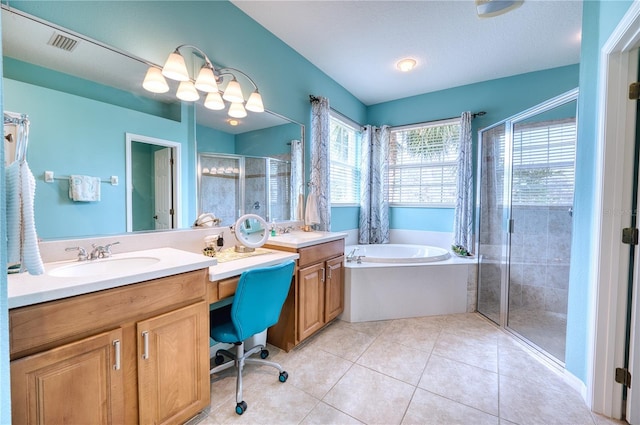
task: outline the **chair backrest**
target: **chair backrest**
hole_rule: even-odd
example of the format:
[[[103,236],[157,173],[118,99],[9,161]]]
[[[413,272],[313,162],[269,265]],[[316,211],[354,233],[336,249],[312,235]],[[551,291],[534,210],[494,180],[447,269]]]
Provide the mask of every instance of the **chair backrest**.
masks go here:
[[[278,322],[282,307],[287,297],[291,283],[295,264],[294,260],[273,266],[253,269],[243,272],[238,283],[231,310],[231,319],[241,341],[263,331]]]

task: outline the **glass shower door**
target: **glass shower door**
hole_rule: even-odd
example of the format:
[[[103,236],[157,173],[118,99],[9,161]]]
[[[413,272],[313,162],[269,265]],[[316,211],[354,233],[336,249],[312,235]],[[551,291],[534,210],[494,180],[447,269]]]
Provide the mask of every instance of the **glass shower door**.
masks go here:
[[[511,194],[511,216],[512,226],[509,269],[509,302],[507,327],[559,361],[565,362],[566,325],[571,248],[576,136],[576,113],[577,101],[573,100],[524,118],[513,123],[513,134]]]
[[[505,211],[503,199],[504,181],[505,145],[506,125],[502,123],[479,132],[480,151],[479,160],[480,179],[477,200],[478,200],[479,238],[477,250],[479,260],[478,277],[478,311],[496,323],[501,324],[502,301],[503,297],[502,276],[504,272],[506,243],[507,235],[504,228],[504,217]]]
[[[478,252],[478,311],[558,362],[565,363],[566,325],[571,250],[575,160],[577,100],[577,88],[479,132],[479,153],[478,160],[479,180],[477,198]]]

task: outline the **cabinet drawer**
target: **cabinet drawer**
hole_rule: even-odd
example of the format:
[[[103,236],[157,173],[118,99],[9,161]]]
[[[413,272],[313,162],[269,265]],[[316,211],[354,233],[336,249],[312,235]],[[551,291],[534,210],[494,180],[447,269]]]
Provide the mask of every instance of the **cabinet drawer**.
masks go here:
[[[218,282],[218,293],[219,299],[223,299],[234,295],[239,281],[239,277],[235,277],[233,278],[226,279]]]
[[[327,260],[327,259],[344,254],[344,239],[337,240],[320,244],[302,248],[298,250],[299,255],[298,264],[300,268],[302,268],[312,264]]]
[[[69,298],[9,310],[10,330],[10,348],[11,360],[28,354],[112,328],[134,318],[138,319],[153,313],[161,312],[199,298],[203,300],[206,294],[205,279],[208,269],[195,271]]]

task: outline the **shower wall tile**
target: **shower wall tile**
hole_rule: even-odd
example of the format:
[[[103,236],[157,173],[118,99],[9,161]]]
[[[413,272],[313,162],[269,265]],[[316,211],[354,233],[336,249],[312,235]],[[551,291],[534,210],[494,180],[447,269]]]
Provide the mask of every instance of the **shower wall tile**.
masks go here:
[[[526,264],[522,266],[522,283],[526,285],[533,286],[543,287],[546,283],[546,265],[542,264]]]
[[[536,208],[534,209],[527,209],[524,214],[523,233],[530,235],[547,235],[549,229],[548,224],[548,220],[549,216],[547,208]]]
[[[546,286],[558,289],[568,290],[569,277],[570,269],[569,265],[563,265],[549,264],[547,267],[546,282]]]
[[[549,230],[550,234],[561,234],[570,235],[572,230],[572,218],[569,212],[569,206],[565,207],[559,207],[549,210]]]
[[[509,303],[511,308],[522,307],[523,305],[523,299],[522,292],[523,285],[518,283],[512,283],[509,288]]]
[[[545,308],[545,299],[544,288],[537,287],[528,285],[522,285],[522,306],[528,308],[544,310]]]
[[[567,312],[568,296],[568,292],[567,290],[552,288],[545,288],[544,296],[544,300],[545,304],[544,309],[552,312],[566,314]]]
[[[509,273],[509,279],[511,284],[523,284],[525,281],[523,269],[524,267],[522,263],[518,262],[512,262],[510,266]]]
[[[569,263],[570,259],[571,245],[571,233],[556,233],[554,234],[550,234],[547,243],[547,258],[550,263],[561,264]]]

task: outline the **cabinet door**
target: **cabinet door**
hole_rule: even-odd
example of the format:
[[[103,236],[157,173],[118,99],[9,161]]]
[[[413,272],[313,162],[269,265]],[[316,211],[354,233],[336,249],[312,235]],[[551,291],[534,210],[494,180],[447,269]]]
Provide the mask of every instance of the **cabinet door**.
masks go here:
[[[299,340],[301,341],[314,333],[324,325],[324,281],[325,275],[324,262],[299,270],[299,281],[298,304],[299,308],[298,323]]]
[[[120,365],[120,353],[122,337],[122,329],[116,329],[11,362],[12,408],[12,419],[14,424],[120,424],[124,422],[124,407],[123,374]]]
[[[326,275],[327,275],[325,287],[325,323],[326,323],[332,320],[342,313],[344,309],[344,279],[343,256],[326,261]]]
[[[138,359],[139,423],[146,424],[181,423],[191,418],[210,403],[209,364],[208,304],[204,301],[137,323],[138,341]]]

